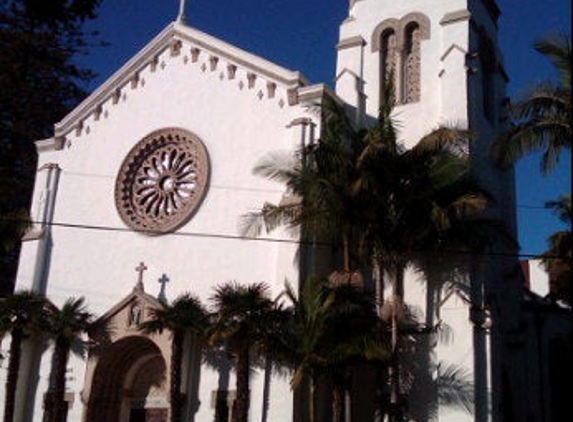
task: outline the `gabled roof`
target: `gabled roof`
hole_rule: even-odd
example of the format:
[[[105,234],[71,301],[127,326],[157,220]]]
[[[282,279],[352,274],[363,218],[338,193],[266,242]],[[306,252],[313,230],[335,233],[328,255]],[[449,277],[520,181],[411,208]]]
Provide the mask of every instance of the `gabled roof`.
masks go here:
[[[101,105],[114,96],[117,90],[132,82],[143,69],[156,64],[158,55],[169,49],[173,52],[181,47],[182,42],[189,44],[195,49],[205,52],[212,57],[221,58],[228,62],[253,74],[260,75],[264,78],[288,89],[294,89],[308,85],[306,78],[300,72],[290,70],[241,49],[196,29],[179,22],[174,22],[169,25],[131,59],[65,117],[59,122],[55,124],[55,136],[60,137],[65,135],[84,120],[92,113],[96,112]]]
[[[151,307],[156,308],[161,308],[161,302],[156,298],[146,293],[141,285],[136,285],[132,292],[115,305],[104,314],[98,318],[98,321],[103,321],[108,320],[112,318],[122,310],[129,306],[131,304],[137,302],[146,304]]]

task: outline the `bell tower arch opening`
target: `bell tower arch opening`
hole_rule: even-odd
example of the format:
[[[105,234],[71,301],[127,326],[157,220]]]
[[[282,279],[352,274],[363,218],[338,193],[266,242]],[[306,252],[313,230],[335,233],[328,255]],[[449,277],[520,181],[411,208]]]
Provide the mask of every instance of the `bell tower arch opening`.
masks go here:
[[[168,393],[166,363],[158,346],[148,338],[134,335],[122,338],[111,345],[107,351],[99,358],[93,375],[89,397],[87,401],[86,422],[149,422],[166,422],[168,415]]]

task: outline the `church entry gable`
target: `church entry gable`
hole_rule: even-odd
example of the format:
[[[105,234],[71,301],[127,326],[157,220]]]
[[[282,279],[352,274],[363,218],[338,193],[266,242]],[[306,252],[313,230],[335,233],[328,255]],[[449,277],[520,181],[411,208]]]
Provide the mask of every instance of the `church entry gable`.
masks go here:
[[[147,267],[142,262],[136,269],[138,276],[137,284],[131,293],[101,317],[99,323],[95,326],[101,327],[101,331],[93,334],[94,341],[101,343],[88,360],[83,400],[86,405],[86,422],[99,422],[103,421],[114,422],[167,422],[169,413],[169,391],[170,333],[164,332],[158,335],[145,335],[140,330],[140,325],[150,317],[150,309],[160,306],[159,301],[145,292],[143,286],[143,274]]]

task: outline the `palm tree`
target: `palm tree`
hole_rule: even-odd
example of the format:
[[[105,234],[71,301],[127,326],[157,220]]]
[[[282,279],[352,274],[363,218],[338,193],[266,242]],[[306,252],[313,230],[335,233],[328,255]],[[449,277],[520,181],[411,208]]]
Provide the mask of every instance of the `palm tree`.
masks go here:
[[[573,258],[573,241],[571,229],[572,212],[570,195],[563,195],[556,201],[549,201],[545,205],[556,213],[561,221],[569,227],[565,230],[557,231],[548,238],[549,246],[548,250],[541,255],[542,261],[545,267],[550,274],[550,278],[553,282],[550,290],[555,299],[564,301],[570,305],[572,301],[571,280],[571,262]]]
[[[209,323],[208,313],[199,299],[191,294],[186,293],[177,297],[172,304],[160,302],[160,307],[150,309],[150,318],[140,324],[140,330],[147,334],[162,333],[165,329],[172,333],[172,347],[170,373],[170,390],[171,422],[180,422],[182,418],[182,411],[184,403],[184,398],[181,392],[181,380],[183,351],[185,335],[190,332],[197,335],[200,339],[204,337]]]
[[[495,160],[504,165],[512,164],[527,154],[538,151],[543,151],[541,166],[542,173],[546,174],[552,171],[558,162],[562,150],[571,148],[572,135],[571,130],[571,43],[570,36],[549,36],[535,43],[535,49],[549,59],[558,73],[558,83],[544,82],[537,85],[533,91],[524,99],[517,103],[515,116],[517,120],[513,127],[492,144],[492,154]]]
[[[258,283],[243,285],[231,281],[218,286],[211,297],[213,318],[210,334],[210,339],[213,344],[222,344],[228,352],[235,358],[236,380],[236,398],[233,410],[233,422],[248,422],[250,394],[249,388],[251,363],[251,353],[264,354],[267,349],[269,340],[276,335],[276,332],[279,328],[277,322],[283,321],[283,312],[269,297],[269,287],[263,283]]]
[[[70,298],[59,308],[51,304],[47,307],[48,329],[50,337],[54,340],[55,346],[53,361],[53,387],[46,401],[47,422],[62,422],[66,421],[67,406],[65,399],[66,369],[71,349],[83,355],[87,342],[83,340],[83,335],[88,333],[94,322],[94,316],[86,309],[84,297]]]
[[[262,159],[253,169],[254,173],[272,180],[285,183],[288,195],[278,204],[267,203],[258,211],[245,215],[242,221],[242,235],[258,236],[263,229],[269,232],[281,225],[298,231],[303,240],[312,240],[319,239],[342,247],[344,271],[349,272],[353,266],[351,253],[353,244],[362,222],[361,207],[362,198],[356,195],[352,185],[358,176],[356,165],[355,166],[359,136],[348,119],[341,105],[331,98],[326,98],[321,107],[323,127],[319,143],[304,146],[294,154],[286,153],[272,153]]]
[[[399,401],[399,318],[402,312],[404,289],[404,276],[406,268],[430,252],[443,252],[449,249],[480,250],[495,243],[505,231],[502,222],[480,216],[490,203],[491,197],[471,176],[467,150],[470,135],[467,131],[443,127],[422,138],[413,148],[407,149],[398,142],[392,115],[392,95],[388,93],[389,103],[383,106],[376,125],[365,135],[365,145],[357,164],[362,174],[356,185],[357,189],[372,193],[365,215],[369,220],[368,228],[363,235],[363,247],[368,254],[374,257],[383,274],[388,277],[392,290],[392,298],[389,303],[392,335],[392,363],[390,367],[391,403],[396,407]],[[383,280],[379,291],[385,290]]]
[[[18,381],[21,356],[22,344],[25,339],[36,334],[40,333],[46,329],[46,301],[45,297],[34,292],[30,291],[19,291],[3,300],[0,310],[0,338],[9,332],[11,336],[10,353],[5,395],[4,422],[12,422],[14,417],[16,390]]]
[[[294,366],[292,385],[294,389],[300,388],[305,379],[309,381],[309,418],[311,422],[315,419],[315,397],[316,387],[321,378],[327,379],[333,383],[333,421],[338,422],[344,421],[345,396],[348,389],[351,370],[356,364],[382,362],[389,358],[388,349],[380,337],[374,299],[372,295],[358,287],[349,283],[334,285],[321,278],[313,277],[306,282],[298,295],[289,284],[284,292],[293,305],[293,323],[283,331],[282,347],[276,350],[280,360]]]

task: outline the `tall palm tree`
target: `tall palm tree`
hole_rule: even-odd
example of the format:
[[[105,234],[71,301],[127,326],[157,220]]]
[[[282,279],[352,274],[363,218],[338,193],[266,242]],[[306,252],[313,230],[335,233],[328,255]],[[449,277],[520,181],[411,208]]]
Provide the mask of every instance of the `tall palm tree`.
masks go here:
[[[66,421],[67,405],[65,398],[66,370],[71,349],[82,355],[88,343],[82,337],[88,333],[94,322],[94,316],[86,309],[84,297],[79,298],[70,298],[59,308],[51,304],[47,307],[48,331],[55,344],[53,363],[53,386],[46,401],[46,413],[48,422],[62,422]]]
[[[558,200],[546,202],[546,207],[552,209],[563,223],[567,225],[567,229],[558,231],[554,233],[548,238],[549,248],[541,255],[542,261],[549,273],[552,281],[551,292],[554,297],[558,300],[562,300],[571,305],[573,297],[571,287],[571,266],[573,258],[573,240],[571,228],[572,215],[571,200],[571,195],[562,195]]]
[[[389,92],[389,103],[382,106],[377,124],[364,136],[365,144],[357,164],[362,174],[355,188],[372,193],[365,217],[369,219],[368,226],[363,235],[363,247],[376,261],[392,287],[392,297],[389,301],[392,337],[392,363],[390,367],[391,403],[396,407],[399,402],[399,318],[402,312],[404,289],[404,275],[407,267],[429,252],[445,252],[449,249],[480,250],[495,243],[506,230],[500,221],[482,217],[481,214],[491,202],[491,198],[471,175],[467,151],[470,134],[464,130],[442,127],[425,136],[412,149],[406,149],[398,140],[392,116],[393,106],[392,96]],[[378,289],[383,292],[383,285]]]
[[[147,334],[162,333],[165,329],[172,333],[172,347],[170,371],[170,390],[171,422],[181,422],[184,403],[184,398],[181,392],[181,380],[183,352],[185,335],[190,332],[197,335],[199,339],[204,338],[209,322],[209,314],[199,299],[191,294],[186,293],[177,297],[172,304],[160,301],[160,307],[150,309],[150,318],[140,324],[140,330]]]
[[[14,418],[16,389],[18,381],[22,347],[22,343],[26,338],[43,332],[47,326],[46,319],[46,301],[45,297],[34,292],[30,291],[19,291],[3,300],[0,307],[0,338],[9,333],[11,338],[9,362],[5,393],[4,422],[12,422]]]
[[[571,148],[572,135],[571,130],[571,41],[570,36],[563,35],[548,37],[538,41],[534,45],[536,50],[547,57],[558,72],[558,83],[544,82],[537,85],[534,90],[516,104],[515,115],[516,121],[513,127],[492,144],[492,156],[502,165],[512,164],[527,154],[538,151],[543,151],[541,166],[542,173],[546,174],[552,171],[558,162],[562,150]]]
[[[282,309],[276,307],[274,302],[269,298],[269,287],[264,283],[258,283],[243,285],[231,281],[218,286],[211,298],[213,319],[210,331],[210,341],[215,344],[222,344],[228,352],[235,358],[236,380],[236,398],[233,410],[233,422],[248,422],[250,394],[249,388],[251,363],[251,353],[260,354],[265,354],[269,339],[275,335],[277,328],[277,321],[281,321],[283,317]]]

